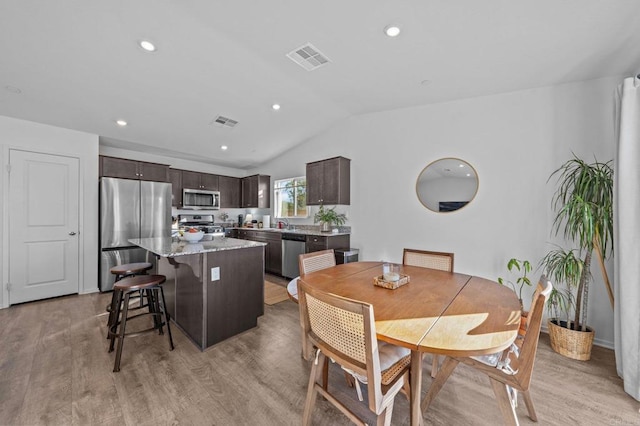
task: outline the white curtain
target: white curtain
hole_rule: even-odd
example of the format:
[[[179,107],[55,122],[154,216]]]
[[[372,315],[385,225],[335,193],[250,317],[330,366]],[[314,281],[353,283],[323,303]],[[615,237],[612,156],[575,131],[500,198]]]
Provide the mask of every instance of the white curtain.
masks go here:
[[[616,129],[616,145],[614,184],[614,250],[615,304],[614,314],[615,326],[615,350],[617,373],[623,378],[625,391],[640,402],[640,74],[634,78],[626,78],[618,88],[616,94]]]

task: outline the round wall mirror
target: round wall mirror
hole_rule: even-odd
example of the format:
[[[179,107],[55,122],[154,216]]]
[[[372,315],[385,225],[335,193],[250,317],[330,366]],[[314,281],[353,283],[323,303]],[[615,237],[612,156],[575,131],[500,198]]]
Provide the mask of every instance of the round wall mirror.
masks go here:
[[[478,190],[478,177],[474,168],[466,161],[456,158],[443,158],[428,164],[419,175],[416,184],[416,191],[419,201],[427,208],[435,212],[451,212],[462,208],[473,200]]]

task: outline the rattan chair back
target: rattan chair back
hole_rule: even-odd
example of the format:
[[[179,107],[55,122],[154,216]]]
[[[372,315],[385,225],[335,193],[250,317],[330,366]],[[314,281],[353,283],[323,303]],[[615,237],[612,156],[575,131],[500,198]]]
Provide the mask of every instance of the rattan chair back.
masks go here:
[[[429,251],[410,249],[405,248],[403,252],[403,264],[405,265],[422,267],[441,270],[449,272],[453,272],[454,266],[454,253]]]
[[[334,250],[332,249],[302,254],[299,255],[299,269],[300,275],[302,275],[335,266],[336,264]]]
[[[321,394],[351,419],[357,423],[362,423],[345,406],[332,396],[321,382],[322,364],[331,359],[345,369],[366,378],[369,409],[378,416],[390,416],[393,408],[393,402],[396,395],[403,387],[409,389],[409,362],[396,369],[390,368],[383,373],[380,368],[380,361],[376,336],[373,308],[370,304],[326,293],[312,288],[300,280],[298,286],[299,306],[303,330],[309,340],[317,349],[316,358],[312,368],[303,423],[308,425],[317,394]]]

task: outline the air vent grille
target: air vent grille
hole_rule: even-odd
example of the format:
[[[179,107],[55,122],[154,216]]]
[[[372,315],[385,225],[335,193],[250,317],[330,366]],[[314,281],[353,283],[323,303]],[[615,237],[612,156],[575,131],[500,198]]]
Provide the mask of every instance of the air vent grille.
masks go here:
[[[214,125],[220,127],[226,127],[231,128],[235,127],[238,123],[238,121],[219,115],[218,114],[209,124]]]
[[[330,59],[310,43],[308,43],[295,49],[287,54],[286,56],[304,68],[308,71],[311,71],[321,67],[331,62]]]

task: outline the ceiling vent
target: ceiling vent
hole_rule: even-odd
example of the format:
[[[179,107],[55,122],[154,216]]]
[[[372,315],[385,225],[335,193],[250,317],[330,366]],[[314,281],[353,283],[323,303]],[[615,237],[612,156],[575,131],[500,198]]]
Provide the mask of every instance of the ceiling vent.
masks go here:
[[[329,58],[311,44],[308,43],[295,49],[287,54],[286,56],[304,68],[308,71],[312,71],[325,65],[330,62]]]
[[[219,115],[218,114],[209,124],[214,125],[218,127],[226,127],[231,128],[235,127],[238,123],[238,121]]]

